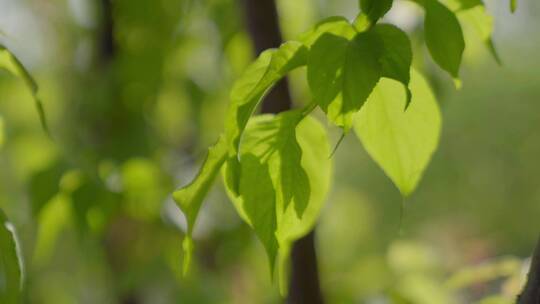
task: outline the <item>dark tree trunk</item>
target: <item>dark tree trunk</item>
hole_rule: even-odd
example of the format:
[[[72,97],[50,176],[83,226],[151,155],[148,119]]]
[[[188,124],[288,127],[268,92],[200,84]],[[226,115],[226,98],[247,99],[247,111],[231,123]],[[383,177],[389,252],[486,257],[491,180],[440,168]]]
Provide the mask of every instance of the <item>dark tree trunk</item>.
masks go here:
[[[540,239],[539,239],[535,250],[533,254],[530,268],[526,284],[521,295],[518,298],[518,304],[540,304]]]
[[[99,33],[96,39],[97,46],[96,63],[96,68],[100,69],[100,74],[111,68],[111,65],[117,55],[117,51],[114,34],[114,15],[113,0],[101,0],[100,23]],[[118,303],[122,304],[137,304],[140,302],[135,292],[132,291],[119,295]],[[114,247],[117,242],[105,242],[105,249],[107,253],[108,259],[113,269],[117,269],[119,268],[113,257]],[[120,232],[120,230],[115,230],[115,226],[113,225],[109,227],[108,235]],[[111,100],[112,103],[115,100]]]
[[[320,304],[324,303],[320,287],[314,238],[314,230],[311,233],[296,242],[293,246],[291,257],[292,266],[291,273],[291,279],[287,303],[294,304]],[[257,55],[269,48],[277,48],[282,42],[279,26],[277,10],[274,0],[241,0],[244,10],[247,27],[255,48]],[[288,86],[287,80],[283,78],[271,91],[266,97],[262,105],[262,113],[277,113],[291,109],[292,103]]]
[[[112,0],[101,0],[101,33],[99,39],[99,46],[98,60],[103,64],[108,64],[114,58],[116,51],[114,37],[114,30],[113,15]]]

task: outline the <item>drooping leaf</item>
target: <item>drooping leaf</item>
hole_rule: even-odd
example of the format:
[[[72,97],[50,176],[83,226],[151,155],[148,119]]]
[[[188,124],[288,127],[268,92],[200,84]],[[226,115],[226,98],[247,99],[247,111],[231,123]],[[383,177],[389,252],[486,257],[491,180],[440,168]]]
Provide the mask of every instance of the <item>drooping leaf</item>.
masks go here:
[[[13,224],[9,222],[5,214],[0,209],[0,303],[15,304],[20,303],[21,297],[21,292],[23,284],[23,269],[22,258]]]
[[[325,130],[316,120],[310,117],[303,117],[299,111],[289,111],[276,116],[268,115],[254,117],[248,124],[241,146],[239,163],[227,161],[223,170],[223,175],[227,192],[239,214],[254,230],[266,249],[272,270],[278,257],[278,270],[282,292],[285,292],[285,265],[292,242],[303,236],[311,230],[317,218],[323,202],[328,191],[331,172],[331,164],[328,158],[329,148]],[[231,178],[230,170],[239,170],[238,192],[234,190],[234,182]]]
[[[279,49],[274,49],[263,52],[256,61],[252,64],[236,82],[231,92],[231,102],[227,117],[225,131],[227,141],[231,144],[231,152],[236,155],[242,133],[249,119],[258,105],[265,95],[275,84],[289,72],[296,68],[306,64],[307,56],[307,48],[299,42],[291,41],[281,45]]]
[[[376,34],[382,42],[382,47],[383,51],[380,58],[382,69],[382,76],[396,80],[403,84],[407,91],[406,108],[409,104],[411,99],[411,93],[408,87],[410,80],[410,71],[412,60],[412,49],[410,41],[406,33],[393,25],[387,24],[378,24],[373,29]]]
[[[358,33],[351,41],[344,37],[326,33],[320,36],[311,48],[308,58],[308,82],[312,92],[314,100],[325,111],[332,122],[348,131],[352,125],[352,117],[361,107],[375,86],[382,73],[382,66],[380,60],[382,44],[373,31]]]
[[[46,133],[49,134],[47,122],[43,105],[41,101],[38,96],[38,88],[37,84],[31,75],[18,58],[8,49],[4,45],[0,44],[0,68],[3,68],[9,71],[23,80],[28,88],[34,100],[41,124]]]
[[[210,148],[207,157],[196,178],[189,184],[174,192],[173,197],[179,207],[186,217],[188,228],[183,244],[184,250],[184,266],[183,271],[187,274],[191,260],[193,248],[192,235],[197,216],[203,201],[211,187],[220,169],[226,158],[228,143],[222,136],[214,146]]]
[[[443,69],[449,73],[455,79],[459,79],[459,70],[465,45],[462,28],[455,14],[444,5],[437,0],[425,0],[423,3],[426,13],[425,20],[425,29],[426,43],[430,53],[435,62]]]
[[[391,9],[394,0],[360,0],[360,7],[362,11],[368,18],[372,25],[374,24],[381,18]]]
[[[410,88],[412,92],[412,101],[408,111],[403,111],[405,91],[398,82],[388,79],[382,79],[377,86],[367,102],[355,119],[355,130],[367,152],[384,171],[399,189],[403,196],[407,196],[413,192],[419,181],[438,144],[441,125],[441,118],[438,105],[429,86],[421,74],[412,70]]]
[[[494,44],[493,39],[494,24],[493,17],[488,12],[482,0],[449,0],[448,2],[449,6],[455,11],[458,17],[463,24],[471,26],[477,34],[484,42],[489,51],[498,64],[502,64],[500,58]]]

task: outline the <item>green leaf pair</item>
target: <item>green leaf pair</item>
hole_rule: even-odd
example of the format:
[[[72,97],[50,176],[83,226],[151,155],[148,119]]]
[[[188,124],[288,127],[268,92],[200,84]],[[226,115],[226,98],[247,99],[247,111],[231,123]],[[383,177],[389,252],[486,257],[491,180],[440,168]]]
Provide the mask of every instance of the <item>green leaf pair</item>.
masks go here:
[[[0,209],[0,303],[13,304],[20,303],[23,278],[22,267],[22,260],[13,226],[8,220],[5,214]]]
[[[334,29],[319,33],[308,54],[307,75],[309,84],[316,103],[327,113],[329,119],[335,124],[343,128],[346,132],[352,127],[353,117],[360,109],[382,76],[398,80],[407,88],[410,79],[409,72],[412,59],[412,54],[410,42],[406,34],[395,26],[387,24],[378,24],[358,34],[351,24],[346,24],[341,20],[332,20]],[[411,95],[408,94],[407,105]],[[326,24],[326,28],[330,28],[330,24]]]

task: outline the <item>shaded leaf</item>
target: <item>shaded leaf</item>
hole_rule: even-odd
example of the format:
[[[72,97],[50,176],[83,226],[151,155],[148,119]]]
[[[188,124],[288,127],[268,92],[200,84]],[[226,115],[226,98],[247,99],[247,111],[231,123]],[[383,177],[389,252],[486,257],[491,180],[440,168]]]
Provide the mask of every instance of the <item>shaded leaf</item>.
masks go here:
[[[383,51],[380,59],[382,67],[382,76],[396,80],[402,83],[405,87],[407,91],[406,108],[409,104],[411,99],[411,93],[408,87],[410,80],[410,69],[412,62],[412,49],[410,41],[406,33],[400,29],[393,25],[387,24],[378,24],[373,29],[381,41]]]
[[[266,249],[272,270],[278,257],[278,271],[282,293],[286,287],[284,283],[286,262],[292,242],[309,232],[317,219],[321,207],[329,188],[331,165],[328,158],[329,148],[325,130],[316,120],[310,117],[303,117],[300,111],[289,111],[276,116],[268,115],[254,117],[248,124],[241,146],[239,163],[227,161],[223,171],[223,176],[228,194],[241,217],[252,227]],[[233,189],[235,181],[231,179],[230,170],[239,170],[238,193]]]
[[[21,303],[21,293],[23,281],[23,269],[22,258],[15,233],[13,224],[9,222],[5,214],[0,209],[0,303],[13,304]]]
[[[378,19],[382,18],[391,8],[394,0],[360,0],[360,7],[362,11],[368,18],[371,23],[374,24],[376,23]]]
[[[308,82],[316,103],[325,111],[332,122],[348,131],[352,125],[352,116],[360,109],[381,76],[382,68],[380,61],[382,44],[373,31],[358,33],[351,41],[343,37],[328,33],[323,34],[313,45],[308,56]]]
[[[455,79],[459,79],[459,71],[465,44],[462,29],[455,14],[444,5],[436,0],[425,0],[424,7],[426,11],[425,24],[425,29],[426,43],[430,53],[435,62],[443,69],[449,73]]]
[[[377,86],[366,104],[358,114],[355,121],[355,130],[368,153],[390,178],[399,189],[403,196],[407,196],[413,192],[420,179],[438,144],[441,125],[441,118],[438,105],[426,81],[418,72],[412,71],[410,87],[412,94],[412,103],[407,111],[403,111],[405,92],[398,82],[388,79],[382,79]]]

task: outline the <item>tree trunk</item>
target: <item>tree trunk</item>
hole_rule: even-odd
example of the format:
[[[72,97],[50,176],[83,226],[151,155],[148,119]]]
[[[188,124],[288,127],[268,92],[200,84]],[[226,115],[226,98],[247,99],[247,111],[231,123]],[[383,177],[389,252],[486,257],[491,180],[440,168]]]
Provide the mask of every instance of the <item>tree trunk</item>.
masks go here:
[[[540,304],[540,239],[539,239],[535,250],[533,254],[530,268],[526,284],[521,295],[518,298],[517,304]]]
[[[317,262],[314,239],[314,230],[306,236],[296,242],[293,246],[291,257],[292,268],[291,271],[291,279],[287,303],[294,304],[320,304],[324,303],[320,287]],[[274,0],[242,0],[247,28],[253,42],[257,55],[266,49],[279,47],[282,42],[281,33],[279,27],[277,10]],[[291,109],[292,105],[288,83],[286,78],[276,84],[263,101],[262,108],[262,113],[277,113]]]

